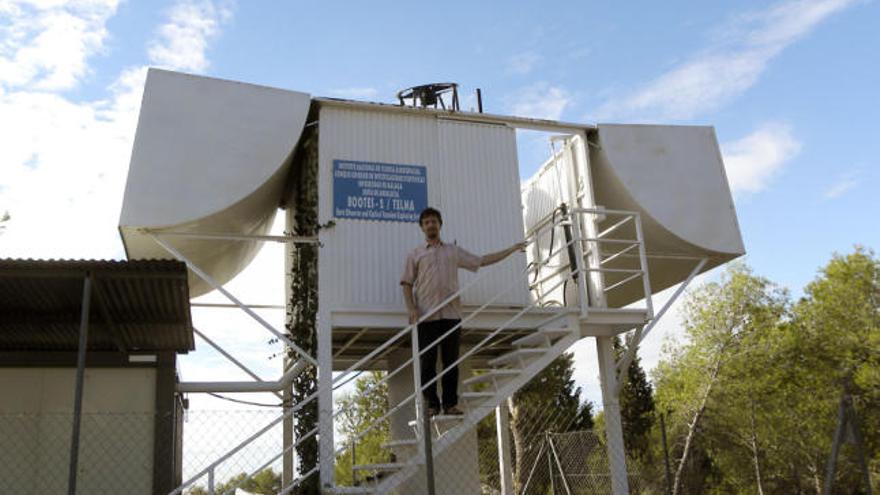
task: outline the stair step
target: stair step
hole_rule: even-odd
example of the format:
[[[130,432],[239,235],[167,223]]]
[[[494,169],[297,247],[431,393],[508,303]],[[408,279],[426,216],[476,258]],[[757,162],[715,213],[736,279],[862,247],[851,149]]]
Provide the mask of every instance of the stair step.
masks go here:
[[[508,365],[512,364],[519,365],[521,359],[526,360],[533,357],[538,357],[548,351],[545,349],[527,348],[523,348],[508,353],[488,361],[489,366]]]
[[[398,470],[407,466],[407,464],[403,463],[378,463],[376,464],[369,464],[357,465],[353,466],[352,470],[365,471],[393,471]]]
[[[338,486],[340,487],[335,487],[329,490],[329,493],[336,495],[364,495],[373,494],[375,491],[375,487],[363,486]]]
[[[518,347],[535,346],[546,346],[548,343],[548,338],[551,343],[554,339],[562,337],[570,333],[570,329],[542,329],[513,341],[513,345]]]
[[[482,374],[473,376],[463,381],[462,383],[464,387],[484,382],[493,382],[498,379],[513,378],[520,374],[520,370],[504,369],[493,369]]]
[[[414,438],[409,439],[394,440],[382,444],[382,448],[389,449],[404,447],[414,447],[418,445],[418,440]]]
[[[491,398],[495,395],[490,392],[465,392],[460,395],[460,399],[464,401],[477,402],[486,400]]]
[[[449,415],[439,414],[432,417],[432,422],[436,424],[437,423],[446,423],[460,421],[465,418],[465,415]],[[415,427],[418,421],[412,420],[408,422],[408,426]]]

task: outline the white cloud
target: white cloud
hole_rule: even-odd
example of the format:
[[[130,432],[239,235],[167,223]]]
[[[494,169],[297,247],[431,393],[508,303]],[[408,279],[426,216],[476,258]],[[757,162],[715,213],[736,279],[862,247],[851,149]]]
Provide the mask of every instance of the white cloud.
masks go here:
[[[6,18],[0,22],[0,86],[7,89],[23,87],[45,90],[59,90],[72,88],[88,73],[87,62],[89,57],[100,51],[107,36],[106,21],[116,13],[119,0],[94,0],[67,2],[60,1],[29,1],[14,0],[0,5],[0,13]]]
[[[378,90],[373,87],[351,87],[347,88],[342,88],[330,90],[330,95],[336,97],[350,99],[375,99],[378,95]]]
[[[761,11],[739,16],[733,23],[723,27],[724,35],[716,45],[700,53],[629,94],[607,100],[592,117],[599,119],[688,119],[707,111],[718,108],[744,92],[755,84],[770,62],[786,48],[809,33],[825,19],[853,4],[856,0],[795,0],[781,3]]]
[[[510,73],[520,75],[525,75],[531,72],[540,61],[542,57],[533,51],[525,51],[511,56],[507,61],[507,72]]]
[[[838,179],[824,192],[823,197],[828,200],[837,198],[855,187],[859,184],[859,172],[848,172],[838,177]]]
[[[116,5],[93,0],[75,3],[46,1],[34,6],[21,3],[0,4],[0,12],[10,12],[16,25],[0,27],[6,36],[0,45],[0,94],[0,133],[5,141],[0,153],[0,210],[12,214],[0,244],[0,256],[43,258],[122,258],[123,252],[116,228],[146,70],[144,66],[131,67],[120,74],[105,98],[94,101],[73,101],[57,91],[70,87],[88,71],[88,57],[102,49],[100,43],[106,36],[106,23]],[[175,44],[182,60],[205,60],[206,43]],[[180,24],[179,8],[172,8],[167,26]],[[28,54],[38,54],[36,61],[18,61]],[[20,68],[27,76],[6,77]],[[4,72],[3,63],[12,63],[12,72]],[[215,13],[219,10],[203,8],[197,12]],[[162,27],[160,33],[173,32]],[[75,48],[57,47],[58,43]]]
[[[565,110],[572,101],[570,94],[563,88],[551,85],[545,82],[540,82],[521,89],[506,98],[507,107],[512,114],[517,116],[544,119],[559,120]]]
[[[183,1],[173,6],[168,13],[169,20],[157,29],[158,37],[149,47],[149,56],[152,62],[170,69],[197,72],[201,72],[207,69],[208,61],[205,53],[208,45],[219,33],[221,25],[231,17],[231,10],[225,6],[219,6],[207,0],[200,1]]]
[[[789,125],[777,123],[765,123],[748,135],[740,139],[722,145],[722,151],[729,183],[734,193],[755,193],[763,190],[778,173],[788,161],[798,154],[801,148],[801,144],[793,135]]]

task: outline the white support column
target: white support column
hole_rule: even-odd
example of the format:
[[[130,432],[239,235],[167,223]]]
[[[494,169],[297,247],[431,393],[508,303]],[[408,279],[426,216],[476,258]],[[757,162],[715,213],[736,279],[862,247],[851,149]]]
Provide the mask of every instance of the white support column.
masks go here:
[[[616,366],[613,348],[613,337],[596,337],[605,424],[607,451],[612,479],[612,494],[617,495],[628,495],[629,493],[625,453],[618,391]]]
[[[612,494],[617,495],[629,495],[629,490],[617,381],[617,370],[613,348],[613,337],[596,337],[605,422],[607,452],[612,478]],[[589,158],[589,153],[586,133],[581,133],[573,144],[577,174],[583,185],[580,206],[586,208],[596,208]],[[591,272],[589,280],[591,295],[591,305],[598,307],[606,307],[604,276],[599,272]],[[597,215],[583,215],[583,232],[587,237],[596,238],[599,232]],[[601,266],[601,256],[598,243],[592,243],[587,262],[589,267],[597,268]]]
[[[576,259],[572,260],[578,272],[577,277],[578,302],[581,312],[581,317],[587,317],[590,300],[587,280],[592,274],[585,269],[586,264],[583,240],[585,235],[579,215],[573,213],[570,218],[572,225],[573,234],[576,240],[573,245],[573,249]],[[568,171],[569,197],[569,205],[572,210],[580,207],[583,199],[581,193],[583,181],[578,179],[583,173],[577,165],[583,160],[578,155],[578,137],[572,137],[570,141],[566,141],[563,152],[564,162]]]
[[[507,403],[503,403],[496,407],[496,425],[498,446],[501,495],[514,495],[513,474],[509,428],[509,412]]]
[[[332,328],[328,309],[319,307],[317,320],[318,352],[318,398],[319,420],[319,446],[320,478],[322,489],[334,486],[335,481],[334,464],[335,466],[334,443],[333,405],[332,348]],[[326,301],[326,297],[320,299]]]
[[[586,133],[581,133],[572,142],[573,159],[573,168],[576,173],[579,187],[575,189],[577,202],[574,208],[598,208],[594,195]],[[604,277],[601,272],[592,271],[584,274],[589,288],[591,305],[595,307],[606,307]],[[597,238],[599,233],[598,224],[598,216],[593,214],[574,215],[576,220],[580,222],[582,235],[589,238]],[[592,241],[587,243],[589,254],[586,258],[588,268],[600,268],[601,257],[599,243]]]

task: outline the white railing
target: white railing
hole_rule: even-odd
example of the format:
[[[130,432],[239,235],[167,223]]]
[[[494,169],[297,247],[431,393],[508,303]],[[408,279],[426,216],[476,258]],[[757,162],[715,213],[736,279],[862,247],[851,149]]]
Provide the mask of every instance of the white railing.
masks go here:
[[[400,330],[378,347],[359,360],[333,379],[333,388],[337,389],[355,378],[355,372],[409,333],[413,343],[417,346],[417,327],[433,313],[457,298],[480,281],[493,269],[483,270],[457,291],[427,312],[414,323]],[[190,478],[168,495],[178,495],[203,478],[207,478],[207,490],[210,495],[214,495],[215,474],[219,466],[250,444],[261,437],[279,423],[306,405],[317,399],[319,393],[315,392],[292,407],[283,414],[233,448]],[[156,238],[158,242],[170,252],[187,263],[196,274],[203,278],[211,278],[170,246]],[[509,291],[515,285],[510,285],[460,322],[465,323]],[[273,462],[291,449],[318,433],[318,427],[308,432],[273,458],[269,463]],[[377,420],[355,439],[358,440],[413,398],[409,398]],[[386,375],[381,381],[372,384],[372,387],[380,386],[402,370],[413,360],[411,359]],[[300,483],[317,470],[313,469],[301,475],[291,483],[288,489]],[[534,242],[541,230],[526,238],[526,242]],[[336,418],[343,410],[333,412],[332,419]],[[420,375],[415,375],[416,384],[420,381]],[[237,302],[231,294],[224,295]],[[344,446],[336,452],[337,455],[344,450]],[[532,267],[527,267],[524,272],[529,272]],[[251,477],[248,475],[242,482]],[[421,390],[420,385],[415,390]],[[460,328],[460,324],[455,328]]]
[[[528,264],[520,274],[528,277],[534,273],[537,277],[528,286],[533,289],[539,286],[538,296],[479,342],[427,383],[421,383],[420,362],[422,355],[483,311],[517,285],[511,284],[491,298],[430,344],[422,348],[418,341],[418,326],[436,311],[453,301],[493,270],[483,270],[457,291],[423,315],[415,322],[400,330],[383,343],[335,377],[332,382],[334,390],[356,378],[357,372],[408,334],[412,349],[412,356],[380,380],[371,384],[371,388],[380,386],[411,364],[413,368],[413,393],[404,398],[357,435],[349,439],[335,451],[334,458],[345,451],[346,446],[353,445],[399,410],[411,402],[415,404],[417,440],[427,432],[422,431],[422,392],[456,366],[485,347],[493,339],[530,311],[543,306],[546,295],[583,273],[627,273],[628,277],[605,288],[606,293],[641,277],[643,282],[649,314],[653,311],[650,305],[650,285],[639,213],[614,210],[578,208],[569,213],[556,211],[546,219],[538,223],[526,237],[527,246],[537,242],[541,236],[552,232],[559,227],[570,226],[582,216],[622,216],[621,220],[598,234],[595,238],[583,237],[578,228],[570,230],[566,241],[556,250],[551,249],[545,259]],[[168,495],[178,495],[201,479],[207,478],[209,494],[214,495],[214,478],[218,467],[278,424],[318,398],[318,391],[291,407],[287,411],[200,471]],[[584,249],[584,244],[593,244],[597,250],[600,244],[617,244],[625,247],[600,261],[599,266],[589,266]],[[639,255],[639,269],[614,269],[601,266],[637,248]],[[319,432],[317,427],[303,435],[241,481],[240,484]],[[542,270],[564,250],[574,248],[577,258],[556,266],[552,272],[541,277]],[[633,222],[636,233],[635,240],[606,237],[629,222]],[[280,493],[285,494],[317,471],[317,466],[299,476]],[[567,314],[561,312],[535,324],[536,329],[548,325]],[[579,294],[578,305],[585,306],[586,294]],[[424,459],[425,453],[421,446],[415,460]],[[340,409],[333,412],[331,422],[341,413]],[[582,315],[588,314],[588,308],[582,306]],[[543,285],[556,278],[548,288]],[[200,276],[202,270],[193,270]]]
[[[581,249],[585,261],[591,252],[598,253],[599,266],[586,266],[585,271],[600,274],[617,274],[624,277],[608,285],[602,284],[602,289],[606,294],[637,280],[641,280],[648,320],[653,318],[652,294],[648,269],[648,265],[640,214],[637,212],[599,208],[576,208],[571,211],[575,217],[586,217],[591,219],[598,217],[616,220],[612,225],[597,233],[595,237],[583,237],[582,240],[587,247]],[[638,268],[609,268],[603,267],[615,260],[638,256]],[[631,222],[634,233],[633,238],[610,236],[614,233],[620,231]],[[619,248],[607,256],[602,250],[603,245]],[[631,253],[635,249],[637,254]]]
[[[555,282],[554,277],[562,277],[577,270],[583,270],[586,276],[593,274],[616,279],[607,284],[597,284],[606,295],[635,282],[641,281],[648,318],[653,318],[650,281],[640,215],[636,212],[598,208],[575,208],[568,213],[568,217],[556,224],[570,230],[561,233],[553,231],[548,248],[552,250],[557,243],[556,238],[578,238],[577,249],[570,250],[564,257],[561,253],[545,255],[539,250],[534,254],[537,262],[546,261],[547,275],[539,281],[537,275],[529,286],[537,297],[550,299],[549,305],[573,306],[566,300],[565,284],[558,295],[548,285]],[[614,220],[610,226],[599,232],[593,237],[584,236],[581,232],[584,222]],[[590,302],[581,296],[589,296],[589,288],[578,285],[579,300],[576,304],[589,311]],[[534,230],[543,228],[560,214],[558,208],[535,224]],[[612,262],[620,262],[637,258],[637,266],[633,268],[612,268]],[[589,256],[597,252],[598,266],[593,266]],[[609,254],[602,247],[612,250]],[[579,255],[581,260],[571,259]]]

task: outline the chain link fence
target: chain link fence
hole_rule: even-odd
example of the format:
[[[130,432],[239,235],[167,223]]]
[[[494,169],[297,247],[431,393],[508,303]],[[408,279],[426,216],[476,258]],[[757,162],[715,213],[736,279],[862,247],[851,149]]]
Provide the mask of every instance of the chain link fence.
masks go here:
[[[281,407],[257,410],[187,411],[182,419],[182,446],[169,441],[154,445],[155,426],[165,418],[152,413],[82,413],[77,468],[76,493],[92,495],[153,495],[156,475],[154,467],[156,460],[181,459],[179,477],[167,472],[160,475],[188,480],[255,433],[283,415]],[[0,413],[0,493],[20,495],[51,495],[68,493],[73,415],[68,412],[52,413]],[[215,494],[234,493],[236,487],[252,493],[276,493],[280,490],[282,458],[271,460],[282,451],[282,424],[278,422],[255,441],[249,444],[217,466],[214,475]],[[207,493],[208,479],[204,474],[182,492],[195,495]],[[243,479],[257,473],[255,481]]]
[[[182,446],[181,480],[189,480],[263,428],[266,432],[216,466],[213,480],[215,494],[247,493],[270,494],[281,491],[282,439],[281,407],[255,410],[186,411],[182,419],[183,434],[182,445],[154,445],[155,413],[86,413],[82,415],[77,482],[79,494],[153,494],[154,456],[176,456],[175,449]],[[573,425],[576,419],[550,407],[510,439],[512,490],[517,495],[546,494],[611,494],[611,475],[603,438],[592,431],[552,432]],[[45,413],[41,414],[0,414],[0,478],[3,482],[3,493],[43,495],[67,493],[72,419],[71,413]],[[465,418],[439,416],[432,423],[433,476],[436,495],[501,494],[496,409],[471,407],[467,412],[486,415],[476,428],[463,430],[455,427]],[[387,447],[388,435],[378,435],[354,451],[346,450],[337,459],[337,480],[341,486],[362,487],[378,486],[395,476],[399,478],[392,493],[411,495],[427,493],[427,473],[423,462],[400,469],[411,457],[419,455],[422,444],[418,442]],[[208,494],[208,478],[206,473],[182,490],[187,495]],[[641,493],[641,479],[631,462],[628,479],[631,493]],[[410,425],[415,439],[415,424]]]
[[[216,466],[213,474],[215,494],[235,493],[235,489],[255,488],[264,491],[274,486],[281,487],[282,457],[275,458],[283,449],[283,424],[280,420],[283,413],[282,408],[266,408],[255,410],[199,410],[186,412],[184,420],[183,463],[183,480],[187,481],[195,476],[200,475],[183,493],[196,495],[208,492],[208,473],[200,474],[213,463],[259,431],[273,423],[265,432]],[[259,473],[262,486],[257,487],[256,483],[245,479]]]
[[[139,413],[93,413],[82,415],[80,431],[77,477],[77,494],[152,494],[154,445],[153,438],[155,415]],[[67,494],[68,488],[73,417],[71,413],[46,413],[40,414],[9,413],[0,415],[0,477],[3,493],[23,495]]]
[[[510,484],[507,493],[519,495],[580,494],[612,494],[612,471],[609,465],[609,453],[603,434],[593,430],[570,430],[579,427],[577,416],[557,408],[547,408],[533,418],[529,425],[520,425],[518,433],[510,432]],[[502,495],[502,472],[499,459],[498,426],[494,412],[482,420],[477,430],[479,440],[480,490],[481,495]],[[645,489],[648,485],[639,471],[639,463],[627,458],[627,483],[631,494],[651,493]]]
[[[608,450],[603,438],[596,431],[587,430],[562,433],[547,433],[545,443],[548,447],[546,453],[550,481],[551,493],[580,494],[611,494],[614,481],[610,467]],[[627,457],[627,483],[631,494],[645,493],[646,484],[638,471],[637,464],[633,459]],[[529,494],[534,492],[526,490],[521,493]]]

